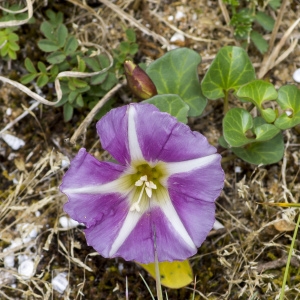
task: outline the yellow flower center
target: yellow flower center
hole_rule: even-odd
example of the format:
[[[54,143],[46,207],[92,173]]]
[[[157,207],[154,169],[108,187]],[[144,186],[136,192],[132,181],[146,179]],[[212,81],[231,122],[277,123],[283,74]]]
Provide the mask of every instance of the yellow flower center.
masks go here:
[[[152,167],[148,163],[143,163],[133,166],[134,170],[134,173],[129,175],[130,177],[131,186],[135,187],[133,190],[133,196],[131,202],[130,211],[144,212],[150,204],[150,199],[154,198],[158,200],[157,194],[158,190],[166,189],[162,185],[161,181],[165,175],[164,168],[164,163],[159,163]]]

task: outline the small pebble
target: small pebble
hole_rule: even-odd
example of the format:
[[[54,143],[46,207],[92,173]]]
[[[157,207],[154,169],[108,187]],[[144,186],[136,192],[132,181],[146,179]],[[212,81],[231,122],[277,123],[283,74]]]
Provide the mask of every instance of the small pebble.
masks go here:
[[[240,166],[236,166],[235,169],[235,173],[242,173],[242,170]]]
[[[59,273],[58,275],[53,278],[51,282],[54,290],[55,290],[61,294],[64,292],[68,285],[69,284],[67,278],[66,280],[67,275],[64,271],[63,273]]]
[[[59,218],[59,222],[62,227],[67,229],[71,229],[76,227],[80,224],[78,222],[72,219],[65,216],[63,216]]]
[[[7,108],[6,113],[6,115],[10,116],[12,113],[12,109],[11,108]]]
[[[293,78],[295,82],[300,83],[300,67],[298,70],[297,68],[293,74]]]
[[[18,268],[18,272],[24,279],[28,279],[32,277],[34,274],[34,262],[30,259],[23,261],[19,266]]]
[[[3,133],[1,136],[4,141],[14,150],[18,150],[19,149],[25,145],[25,142],[21,139],[17,137],[10,134]]]

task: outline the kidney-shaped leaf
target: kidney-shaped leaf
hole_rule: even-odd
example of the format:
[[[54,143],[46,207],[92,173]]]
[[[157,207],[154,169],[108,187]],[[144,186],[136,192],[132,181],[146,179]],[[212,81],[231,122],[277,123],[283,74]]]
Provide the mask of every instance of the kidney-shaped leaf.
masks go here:
[[[229,110],[225,116],[223,120],[223,129],[224,137],[227,143],[233,147],[239,147],[245,145],[254,141],[254,138],[250,138],[246,137],[247,131],[253,127],[253,121],[252,117],[250,113],[244,109],[240,108],[234,108]]]
[[[269,123],[275,122],[276,115],[275,111],[270,108],[264,109],[262,105],[264,101],[276,100],[277,96],[277,92],[272,84],[262,80],[254,80],[240,87],[236,95],[240,98],[244,100],[249,101],[258,107],[264,119]]]
[[[167,287],[172,288],[181,288],[187,285],[192,282],[193,278],[193,272],[188,260],[183,261],[163,262],[162,261],[159,265],[161,280],[161,284]],[[145,270],[149,272],[151,276],[155,278],[155,266],[154,262],[149,264],[140,264]]]
[[[291,128],[299,124],[300,124],[300,91],[296,86],[292,85],[287,85],[282,87],[281,87],[278,92],[278,97],[276,101],[277,101],[280,106],[285,112],[281,115],[279,117],[275,122],[275,125],[279,128],[283,130],[286,129]]]
[[[267,124],[265,120],[261,117],[257,117],[253,119],[250,113],[244,109],[240,108],[233,108],[226,114],[223,120],[223,128],[224,138],[227,143],[232,147],[239,147],[255,142],[266,141],[271,139],[281,131],[275,126],[271,124]],[[246,136],[249,135],[249,137]]]
[[[224,91],[236,90],[242,85],[250,81],[255,79],[255,72],[251,62],[246,52],[241,48],[232,46],[224,47],[219,51],[204,77],[202,83],[202,91],[205,97],[212,100],[218,99],[224,97]]]
[[[201,61],[201,56],[191,49],[184,48],[180,48],[168,52],[157,60],[150,64],[146,71],[146,72],[155,84],[158,94],[178,94],[184,102],[190,107],[189,116],[196,116],[200,115],[206,106],[207,102],[201,91],[201,87],[198,78],[197,69],[198,65]]]
[[[243,148],[232,148],[232,150],[235,154],[246,162],[258,165],[261,164],[265,165],[275,163],[282,159],[284,152],[284,143],[282,133],[280,133],[270,140],[261,142],[255,142],[247,145]]]
[[[179,121],[183,123],[187,123],[187,118],[189,107],[178,95],[170,94],[166,94],[162,95],[158,95],[144,101],[142,102],[150,103],[154,105],[158,108],[163,112],[166,112],[177,118],[178,120]]]

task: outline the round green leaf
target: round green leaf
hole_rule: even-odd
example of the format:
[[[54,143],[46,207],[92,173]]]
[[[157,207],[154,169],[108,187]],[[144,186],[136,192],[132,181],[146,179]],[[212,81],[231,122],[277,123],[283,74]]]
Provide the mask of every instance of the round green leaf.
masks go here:
[[[207,102],[201,91],[201,87],[198,78],[197,68],[199,63],[201,62],[201,58],[199,54],[190,49],[184,48],[180,48],[168,52],[157,60],[150,64],[146,71],[154,83],[159,94],[178,94],[184,102],[190,107],[189,116],[196,116],[200,115],[206,106]]]
[[[261,142],[255,142],[247,145],[243,148],[232,148],[232,151],[240,158],[249,163],[258,165],[262,164],[264,165],[276,163],[282,159],[284,152],[284,145],[282,133],[280,133],[270,140]]]
[[[294,127],[300,123],[300,90],[296,86],[292,85],[287,85],[280,88],[278,92],[278,97],[276,101],[285,112],[281,114],[274,124],[279,128],[283,130]]]
[[[236,90],[242,85],[250,81],[255,79],[255,72],[251,62],[246,52],[242,48],[229,46],[222,48],[218,53],[215,58],[205,75],[202,82],[202,90],[205,97],[212,100],[223,98],[225,94],[223,91]]]
[[[256,139],[246,137],[247,131],[253,127],[253,121],[252,117],[250,113],[244,109],[240,108],[234,108],[229,110],[225,116],[223,120],[223,130],[224,138],[227,143],[233,147],[239,147],[245,145],[254,141]]]
[[[189,108],[189,107],[178,95],[170,94],[166,94],[162,95],[157,95],[151,98],[144,101],[142,102],[150,103],[154,105],[158,108],[163,112],[166,112],[177,118],[179,122],[185,123],[186,125],[187,121],[187,116]]]
[[[277,96],[277,92],[272,84],[262,80],[254,80],[240,87],[236,94],[240,98],[244,100],[249,101],[258,107],[264,119],[269,123],[275,122],[276,115],[275,111],[270,108],[264,109],[262,105],[264,101],[276,100]]]

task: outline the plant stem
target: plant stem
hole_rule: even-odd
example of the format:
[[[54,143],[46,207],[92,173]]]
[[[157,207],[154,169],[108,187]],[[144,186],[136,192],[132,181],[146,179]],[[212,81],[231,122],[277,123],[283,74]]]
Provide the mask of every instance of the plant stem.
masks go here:
[[[224,95],[224,100],[223,111],[224,115],[227,113],[228,109],[228,99],[229,101],[228,96],[228,91],[224,91],[225,97]]]
[[[155,250],[155,272],[156,282],[157,298],[159,300],[163,300],[161,284],[160,277],[160,273],[158,260],[157,255],[156,248]]]
[[[288,273],[291,259],[294,247],[294,244],[296,239],[299,226],[300,222],[300,215],[299,213],[298,219],[294,232],[289,252],[286,266],[283,280],[282,285],[280,296],[280,300],[282,300],[284,299],[285,289]]]

